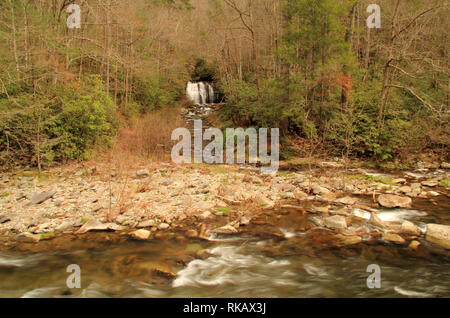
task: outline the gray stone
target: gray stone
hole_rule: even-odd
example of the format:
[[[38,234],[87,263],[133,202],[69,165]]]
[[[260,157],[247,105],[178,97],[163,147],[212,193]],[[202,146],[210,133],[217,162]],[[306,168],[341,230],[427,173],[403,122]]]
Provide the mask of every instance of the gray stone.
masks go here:
[[[47,191],[49,192],[36,193],[32,195],[31,199],[31,203],[36,204],[40,204],[53,197],[53,195],[57,192],[55,191]]]

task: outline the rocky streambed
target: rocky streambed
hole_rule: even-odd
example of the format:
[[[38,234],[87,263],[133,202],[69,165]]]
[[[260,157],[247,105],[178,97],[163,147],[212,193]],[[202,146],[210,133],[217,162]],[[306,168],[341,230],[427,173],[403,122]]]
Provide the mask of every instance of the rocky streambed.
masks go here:
[[[449,296],[450,202],[448,194],[448,169],[438,169],[385,173],[363,169],[344,170],[336,167],[262,175],[250,169],[226,166],[156,164],[139,166],[126,170],[98,164],[89,166],[68,166],[55,169],[39,178],[30,173],[3,175],[1,180],[0,219],[1,246],[0,259],[1,295],[28,296],[150,296],[154,297],[253,296],[293,297],[312,296]],[[371,292],[365,284],[367,266],[374,263],[380,265],[386,278],[387,289]],[[86,274],[82,290],[68,290],[65,286],[65,265],[80,264]]]

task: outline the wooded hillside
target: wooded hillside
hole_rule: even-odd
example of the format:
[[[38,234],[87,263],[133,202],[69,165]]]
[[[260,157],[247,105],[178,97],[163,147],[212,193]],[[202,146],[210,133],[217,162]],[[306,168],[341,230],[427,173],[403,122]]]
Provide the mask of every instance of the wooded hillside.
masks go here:
[[[381,28],[367,28],[366,21],[370,14],[366,10],[372,0],[82,0],[3,0],[0,4],[0,164],[6,168],[24,164],[39,166],[72,159],[88,158],[94,146],[107,146],[113,143],[121,120],[168,106],[175,107],[183,101],[187,81],[192,80],[212,80],[220,90],[224,104],[220,115],[224,125],[264,127],[279,127],[285,144],[310,152],[321,150],[333,155],[372,157],[381,160],[407,156],[411,153],[433,151],[448,158],[449,138],[449,2],[444,0],[376,0],[381,9]],[[68,29],[66,10],[73,2],[81,8],[81,28]]]

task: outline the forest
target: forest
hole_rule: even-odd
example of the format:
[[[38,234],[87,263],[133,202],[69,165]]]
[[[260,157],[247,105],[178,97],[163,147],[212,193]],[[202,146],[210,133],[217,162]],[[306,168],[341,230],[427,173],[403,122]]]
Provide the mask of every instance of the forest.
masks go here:
[[[367,20],[371,13],[367,10],[372,0],[45,0],[5,0],[0,3],[0,164],[3,170],[21,166],[44,167],[77,159],[87,159],[118,142],[121,128],[134,126],[143,116],[172,116],[176,109],[189,103],[185,98],[187,81],[212,81],[219,91],[222,105],[219,116],[220,127],[279,127],[281,132],[282,156],[319,154],[381,161],[404,160],[415,154],[432,153],[448,161],[449,147],[449,3],[444,0],[379,0],[381,28],[368,28]],[[75,28],[69,28],[72,4],[79,5],[81,18]],[[153,125],[166,125],[169,132],[178,121],[165,118],[164,123],[153,119]]]

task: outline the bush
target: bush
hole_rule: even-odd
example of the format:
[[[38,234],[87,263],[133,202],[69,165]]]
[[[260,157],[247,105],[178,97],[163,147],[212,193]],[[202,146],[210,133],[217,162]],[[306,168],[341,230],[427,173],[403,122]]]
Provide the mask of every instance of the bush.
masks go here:
[[[2,112],[1,128],[3,132],[0,136],[0,164],[10,166],[14,163],[36,165],[39,161],[41,165],[50,165],[55,162],[73,159],[80,159],[87,158],[95,145],[108,146],[118,127],[118,120],[115,107],[110,97],[105,94],[103,84],[98,76],[89,76],[80,80],[76,80],[65,86],[59,87],[52,91],[32,95],[23,93],[13,97],[16,103],[4,99],[0,101]]]
[[[178,91],[173,87],[160,87],[157,81],[153,80],[142,80],[135,78],[133,86],[133,92],[132,97],[133,101],[141,105],[139,112],[144,113],[160,109],[164,106],[169,105],[174,105],[180,98]]]

